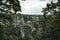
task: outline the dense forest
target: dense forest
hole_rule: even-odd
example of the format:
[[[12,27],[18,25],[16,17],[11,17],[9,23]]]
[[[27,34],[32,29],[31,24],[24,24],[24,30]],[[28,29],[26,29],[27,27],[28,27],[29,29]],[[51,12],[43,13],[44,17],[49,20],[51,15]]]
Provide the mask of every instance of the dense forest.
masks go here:
[[[42,11],[43,15],[26,15],[19,13],[18,15],[17,12],[21,12],[22,11],[21,8],[20,1],[18,0],[0,0],[0,40],[60,40],[60,0],[57,0],[57,2],[52,2],[51,0],[51,3],[47,3],[45,8],[41,8],[44,9]],[[24,0],[24,1],[25,1],[26,0]],[[49,15],[49,13],[50,13],[50,14]]]

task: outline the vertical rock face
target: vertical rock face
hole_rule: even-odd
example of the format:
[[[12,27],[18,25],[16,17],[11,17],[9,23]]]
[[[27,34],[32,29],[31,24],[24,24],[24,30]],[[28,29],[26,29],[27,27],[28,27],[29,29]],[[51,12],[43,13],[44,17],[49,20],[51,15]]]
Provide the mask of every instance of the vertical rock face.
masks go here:
[[[21,20],[17,14],[14,19],[14,26],[16,26],[20,25],[21,21]]]
[[[21,20],[22,24],[25,24],[23,17],[21,17]]]
[[[33,15],[24,15],[20,16],[22,15],[17,15],[17,16],[14,20],[14,24],[15,26],[20,28],[21,36],[24,37],[26,35],[32,34],[33,32],[37,30],[38,27],[41,27],[37,25],[42,25],[38,23],[40,22],[38,21],[42,21],[39,19],[39,17],[42,18],[39,16],[34,15],[36,16]],[[35,24],[36,24],[36,25],[35,26]]]

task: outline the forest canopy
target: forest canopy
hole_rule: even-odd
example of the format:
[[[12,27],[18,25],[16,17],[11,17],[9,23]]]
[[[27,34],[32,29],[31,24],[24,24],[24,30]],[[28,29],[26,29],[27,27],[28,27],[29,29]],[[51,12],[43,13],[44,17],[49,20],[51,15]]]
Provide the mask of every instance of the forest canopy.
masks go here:
[[[18,10],[19,12],[23,11],[21,9],[20,1],[18,0],[0,0],[0,40],[60,40],[60,0],[56,0],[58,1],[54,3],[52,0],[51,3],[47,3],[45,9],[44,7],[42,11],[43,15],[28,15],[20,14],[22,13],[17,14]],[[46,15],[49,14],[50,13],[50,15]],[[24,1],[25,1],[26,0],[24,0]]]

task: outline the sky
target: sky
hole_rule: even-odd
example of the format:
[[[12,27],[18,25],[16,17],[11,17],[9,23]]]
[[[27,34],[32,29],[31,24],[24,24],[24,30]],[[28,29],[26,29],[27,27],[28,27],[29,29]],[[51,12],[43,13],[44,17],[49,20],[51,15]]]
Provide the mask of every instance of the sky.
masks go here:
[[[46,7],[46,4],[52,0],[28,0],[24,1],[20,0],[21,10],[22,8],[22,14],[23,14],[36,15],[43,14],[42,12],[41,14],[42,8]],[[54,1],[55,1],[56,0],[54,0]]]

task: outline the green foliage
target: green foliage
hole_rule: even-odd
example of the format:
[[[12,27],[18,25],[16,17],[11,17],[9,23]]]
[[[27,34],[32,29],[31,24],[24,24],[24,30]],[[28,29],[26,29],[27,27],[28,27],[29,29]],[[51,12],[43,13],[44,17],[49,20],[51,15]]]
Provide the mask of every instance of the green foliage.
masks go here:
[[[1,7],[0,10],[1,12],[0,12],[0,40],[60,40],[60,0],[58,0],[58,2],[54,3],[52,1],[51,3],[48,3],[46,4],[46,8],[43,8],[43,11],[42,11],[45,14],[43,15],[44,17],[43,17],[41,19],[39,18],[38,21],[32,18],[32,16],[30,17],[30,16],[25,16],[23,15],[24,18],[25,24],[27,21],[31,21],[32,25],[34,26],[30,28],[35,28],[35,30],[33,30],[33,32],[31,32],[28,34],[25,35],[23,38],[21,34],[21,28],[20,28],[21,26],[20,27],[16,27],[13,25],[14,18],[16,17],[16,13],[19,11],[21,12],[21,7],[19,2],[19,0],[6,0],[5,2],[2,2],[3,0],[0,0],[0,7]],[[18,16],[20,17],[20,20],[22,15],[20,14],[20,15],[17,15]],[[15,14],[13,14],[13,12],[11,11],[12,8]],[[9,2],[9,4],[7,4]],[[2,10],[1,8],[3,8]],[[6,11],[5,9],[7,9]],[[57,11],[56,9],[58,9]],[[50,15],[48,13],[50,13]],[[29,29],[26,29],[29,30]],[[3,5],[3,6],[2,5]],[[1,7],[2,6],[2,7]],[[48,14],[48,15],[47,14]],[[21,16],[20,15],[21,15]],[[40,17],[40,16],[39,17]],[[32,29],[31,30],[32,30]]]
[[[15,14],[17,11],[21,11],[21,6],[20,6],[20,3],[19,0],[6,0],[6,1],[5,0],[2,0],[0,1],[0,6],[2,6],[0,9],[0,11],[5,12],[5,13],[7,12],[8,13],[9,12],[9,13],[12,13],[12,11],[14,11]],[[3,1],[5,1],[4,3]],[[1,8],[3,8],[2,10]],[[5,9],[7,9],[5,10]],[[11,10],[13,10],[11,11]],[[3,5],[3,6],[2,6]]]
[[[45,19],[45,23],[43,24],[45,24],[45,28],[43,28],[47,30],[45,30],[47,35],[46,34],[47,38],[44,39],[51,40],[60,40],[59,37],[60,39],[60,34],[59,36],[60,32],[59,34],[60,28],[60,19],[59,14],[60,16],[60,9],[59,11],[60,5],[58,4],[60,4],[59,0],[57,0],[59,1],[55,3],[51,2],[50,4],[48,3],[46,8],[43,8],[44,15]],[[49,13],[50,11],[50,15],[46,15]],[[59,10],[54,10],[57,9],[58,9]],[[58,7],[59,8],[57,8],[57,7]],[[44,34],[45,34],[45,33],[44,32]]]
[[[16,33],[18,33],[19,30],[18,29],[15,29],[14,24],[13,25],[14,18],[16,14],[16,12],[21,11],[21,7],[20,4],[18,0],[0,0],[0,40],[19,40],[19,37],[17,36],[18,34],[16,35]],[[17,32],[12,32],[17,30]],[[12,11],[14,11],[14,13]],[[13,10],[11,11],[11,10]],[[4,1],[4,2],[3,2]],[[14,14],[15,13],[15,14]]]
[[[17,36],[13,35],[9,35],[8,40],[19,40]]]
[[[1,40],[5,39],[6,33],[5,35],[7,26],[3,23],[1,21],[0,26],[0,38]]]

